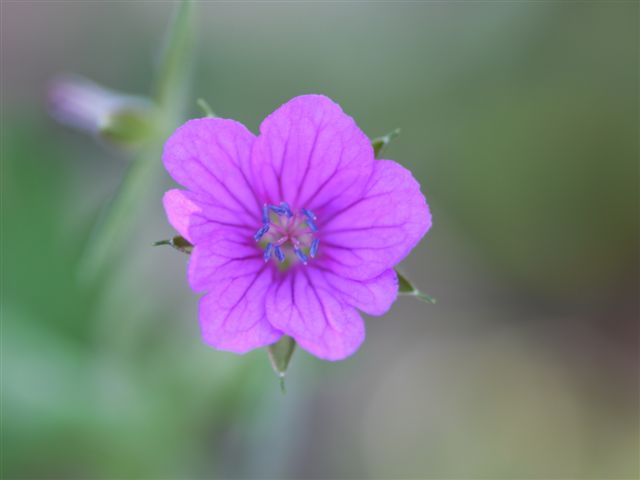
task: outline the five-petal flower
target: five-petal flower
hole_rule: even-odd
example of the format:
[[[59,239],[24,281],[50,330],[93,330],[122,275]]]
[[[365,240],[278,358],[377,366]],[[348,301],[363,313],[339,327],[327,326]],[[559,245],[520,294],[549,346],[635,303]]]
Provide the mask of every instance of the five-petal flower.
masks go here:
[[[372,315],[383,315],[396,299],[398,287],[394,266],[406,257],[431,226],[431,214],[418,184],[409,171],[392,160],[375,160],[369,139],[337,104],[322,95],[307,95],[294,98],[265,119],[257,137],[233,119],[206,118],[188,121],[168,139],[162,160],[171,176],[188,190],[171,190],[164,195],[164,205],[171,225],[194,246],[188,266],[188,280],[193,290],[207,293],[200,299],[199,316],[203,340],[214,348],[241,353],[276,342],[284,334],[293,337],[302,348],[323,359],[340,360],[352,354],[364,341],[365,329],[359,311]]]

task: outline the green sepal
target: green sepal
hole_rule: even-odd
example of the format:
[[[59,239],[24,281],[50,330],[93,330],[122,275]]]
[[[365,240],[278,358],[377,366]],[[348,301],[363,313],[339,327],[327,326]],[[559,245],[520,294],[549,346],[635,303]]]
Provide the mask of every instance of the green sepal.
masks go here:
[[[401,129],[397,128],[385,135],[375,138],[370,142],[372,142],[372,146],[374,150],[374,155],[376,159],[379,159],[381,153],[387,146],[392,140],[400,134],[400,130]]]
[[[110,143],[125,148],[134,147],[143,143],[151,138],[156,127],[154,120],[154,112],[152,108],[146,109],[127,108],[125,107],[108,115],[100,127],[99,133],[101,137]]]
[[[395,269],[398,279],[398,291],[399,295],[403,295],[416,297],[419,300],[432,304],[436,304],[436,299],[422,292],[418,289],[401,273],[396,269]]]
[[[284,334],[278,341],[267,348],[270,361],[274,372],[278,375],[282,392],[285,393],[285,388],[284,379],[292,356],[295,350],[296,344],[295,339]]]
[[[202,111],[206,118],[215,118],[216,116],[213,110],[209,104],[206,100],[202,98],[198,98],[196,102],[198,106]]]
[[[193,245],[183,237],[178,235],[168,240],[163,240],[157,241],[152,244],[154,246],[168,245],[186,254],[191,254],[193,249]]]

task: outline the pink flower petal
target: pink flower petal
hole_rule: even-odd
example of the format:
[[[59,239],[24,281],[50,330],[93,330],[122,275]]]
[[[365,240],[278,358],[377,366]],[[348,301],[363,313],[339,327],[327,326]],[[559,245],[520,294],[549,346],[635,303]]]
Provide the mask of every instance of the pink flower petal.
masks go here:
[[[210,235],[208,240],[195,246],[190,258],[188,272],[189,283],[194,290],[208,292],[200,301],[200,322],[203,339],[208,344],[217,348],[240,353],[275,342],[283,334],[271,326],[266,317],[265,310],[265,299],[266,293],[273,283],[273,268],[263,261],[261,253],[256,245],[248,243],[241,233],[232,231],[219,231]]]
[[[238,218],[236,214],[223,207],[208,194],[176,189],[172,189],[165,193],[163,200],[164,207],[170,224],[185,238],[193,244],[206,241],[213,232],[224,230],[240,230],[244,236],[250,237],[254,229],[253,225],[245,225]]]
[[[232,120],[213,118],[203,118],[189,121],[175,131],[166,143],[163,155],[164,165],[173,178],[193,192],[207,198],[206,202],[220,210],[225,209],[234,216],[239,223],[253,225],[259,220],[261,204],[257,202],[252,186],[250,166],[250,152],[256,137],[241,124]]]
[[[372,279],[363,281],[342,277],[328,270],[317,267],[311,266],[317,274],[314,273],[314,279],[319,276],[323,277],[324,283],[328,289],[332,289],[341,298],[343,302],[362,311],[370,315],[382,315],[388,311],[397,297],[398,289],[398,281],[396,273],[392,268],[385,271],[379,276]]]
[[[373,152],[369,139],[357,126],[351,117],[345,114],[338,105],[326,97],[318,95],[306,95],[292,99],[266,118],[259,129],[261,133],[254,145],[252,160],[258,192],[263,201],[278,204],[285,200],[295,210],[305,207],[313,210],[332,202],[337,207],[347,205],[359,197],[373,168]]]
[[[428,206],[418,184],[409,171],[395,162],[388,160],[380,160],[375,163],[375,170],[368,184],[366,193],[347,207],[335,210],[324,218],[321,226],[322,238],[322,255],[318,259],[323,267],[343,277],[364,280],[376,277],[402,260],[418,242],[431,226],[431,217]]]
[[[271,269],[263,265],[263,269],[256,274],[252,275],[239,276],[224,283],[220,283],[199,301],[199,315],[201,331],[204,342],[217,349],[240,353],[245,353],[256,348],[263,347],[275,342],[281,337],[282,333],[272,327],[266,318],[264,303],[265,294],[272,284],[272,273]]]
[[[201,211],[201,207],[191,199],[191,192],[175,189],[166,192],[163,197],[163,204],[169,222],[177,232],[190,242],[195,243],[194,238],[190,232],[195,217]]]
[[[211,291],[240,277],[255,276],[266,267],[273,268],[273,266],[265,263],[262,256],[262,252],[252,239],[248,240],[240,231],[225,230],[211,233],[206,241],[196,244],[190,256],[188,271],[188,279],[191,287],[195,292]]]
[[[323,279],[317,279],[313,270],[304,268],[290,271],[278,278],[267,294],[266,301],[266,313],[271,324],[276,328],[293,337],[301,347],[319,358],[333,361],[343,359],[354,353],[365,339],[364,323],[358,312],[335,295],[333,291],[327,288]]]

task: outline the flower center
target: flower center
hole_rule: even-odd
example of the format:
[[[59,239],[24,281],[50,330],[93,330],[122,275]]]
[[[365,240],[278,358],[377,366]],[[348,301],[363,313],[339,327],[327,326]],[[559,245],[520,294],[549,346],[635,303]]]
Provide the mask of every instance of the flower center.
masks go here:
[[[314,258],[317,254],[319,246],[319,239],[314,237],[318,230],[315,222],[316,218],[315,214],[307,209],[303,208],[298,212],[294,213],[286,202],[281,202],[280,205],[274,205],[264,204],[262,211],[262,227],[255,233],[254,238],[264,250],[263,258],[267,262],[273,257],[282,264],[290,256],[297,259],[305,265],[308,263],[309,258]]]

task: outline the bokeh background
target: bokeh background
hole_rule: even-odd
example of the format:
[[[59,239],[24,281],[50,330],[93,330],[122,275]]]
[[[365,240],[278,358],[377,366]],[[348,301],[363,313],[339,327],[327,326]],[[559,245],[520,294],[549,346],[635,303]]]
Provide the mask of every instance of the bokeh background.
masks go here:
[[[151,242],[172,236],[161,207],[161,193],[172,185],[157,156],[153,181],[135,203],[133,227],[97,279],[78,274],[95,225],[136,156],[60,125],[47,114],[45,97],[52,76],[73,71],[125,92],[148,94],[157,55],[174,2],[2,1],[2,469],[4,478],[126,479],[213,478],[363,478],[630,479],[639,476],[638,327],[638,2],[209,2],[196,4],[190,29],[197,45],[184,118],[201,116],[194,99],[204,96],[220,116],[238,119],[255,132],[262,118],[294,95],[319,92],[336,99],[371,137],[402,128],[385,155],[414,170],[434,213],[434,227],[403,266],[410,279],[439,300],[435,306],[402,297],[385,317],[368,319],[367,341],[357,354],[342,363],[325,363],[297,350],[282,395],[264,350],[241,356],[211,350],[199,341],[195,298],[185,283],[186,256],[167,247],[151,248]]]

